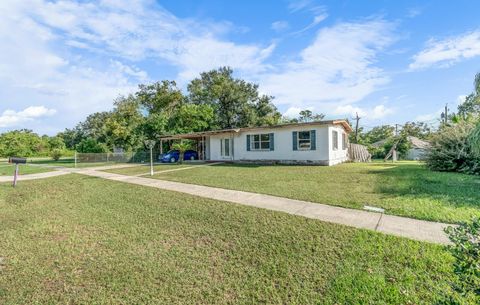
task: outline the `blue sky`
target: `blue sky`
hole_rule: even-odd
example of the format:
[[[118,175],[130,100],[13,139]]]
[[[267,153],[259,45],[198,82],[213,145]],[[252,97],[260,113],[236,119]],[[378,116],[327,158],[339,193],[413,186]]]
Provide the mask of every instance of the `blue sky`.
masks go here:
[[[480,71],[480,27],[477,16],[480,6],[479,1],[316,1],[312,0],[272,1],[182,1],[120,0],[84,1],[2,0],[0,4],[0,86],[0,132],[20,128],[29,128],[39,133],[54,134],[83,120],[89,113],[111,109],[114,97],[136,91],[137,84],[166,79],[176,80],[182,88],[200,72],[226,65],[234,69],[237,76],[259,84],[262,93],[273,95],[278,109],[287,116],[295,116],[301,108],[327,114],[328,118],[351,118],[357,111],[362,118],[360,124],[368,128],[381,124],[391,124],[420,120],[435,125],[446,102],[453,111],[466,95],[471,92],[474,75]]]

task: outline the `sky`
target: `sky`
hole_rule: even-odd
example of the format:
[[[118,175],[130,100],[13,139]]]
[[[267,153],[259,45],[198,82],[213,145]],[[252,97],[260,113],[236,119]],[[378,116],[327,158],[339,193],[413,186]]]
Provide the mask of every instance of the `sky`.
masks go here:
[[[325,114],[327,118],[352,118],[358,112],[361,126],[368,128],[382,124],[399,124],[409,121],[424,121],[435,126],[446,103],[452,112],[473,89],[473,78],[480,70],[480,24],[478,20],[480,1],[474,0],[375,1],[341,0],[324,1],[306,0],[223,1],[219,0],[115,0],[89,1],[1,0],[0,8],[0,132],[24,128],[51,135],[74,126],[89,114],[98,111],[110,110],[115,97],[135,92],[139,84],[167,79],[174,80],[185,91],[189,81],[203,72],[223,66],[233,67],[235,76],[259,84],[261,93],[275,96],[274,103],[286,117],[295,117],[302,108]]]

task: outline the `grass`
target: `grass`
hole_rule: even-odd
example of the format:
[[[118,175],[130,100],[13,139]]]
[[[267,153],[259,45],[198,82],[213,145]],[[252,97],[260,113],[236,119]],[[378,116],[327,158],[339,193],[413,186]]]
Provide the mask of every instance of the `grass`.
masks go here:
[[[331,167],[313,166],[267,166],[223,164],[182,171],[159,173],[153,178],[267,194],[290,198],[351,208],[361,209],[366,205],[385,208],[386,213],[420,219],[453,223],[468,220],[475,216],[480,216],[480,181],[479,177],[453,173],[431,172],[418,162],[385,163],[370,163],[344,164]]]
[[[35,166],[31,166],[27,164],[23,164],[19,165],[19,174],[22,175],[38,173],[47,172],[52,170],[50,169]],[[14,174],[15,169],[15,165],[12,164],[0,163],[0,176],[13,176]]]
[[[452,258],[444,247],[318,221],[282,213],[200,198],[183,194],[71,174],[66,176],[26,182],[14,189],[5,184],[0,185],[0,304],[6,304],[150,304],[432,304],[447,288],[452,276]]]
[[[146,175],[144,176],[150,175],[150,168],[148,164],[146,165],[142,165],[133,167],[114,169],[104,170],[107,172],[126,175]],[[181,164],[177,163],[171,164],[158,164],[154,165],[154,173],[158,173],[162,171],[175,169],[186,168],[201,165],[206,163],[193,162],[195,163],[185,163]]]

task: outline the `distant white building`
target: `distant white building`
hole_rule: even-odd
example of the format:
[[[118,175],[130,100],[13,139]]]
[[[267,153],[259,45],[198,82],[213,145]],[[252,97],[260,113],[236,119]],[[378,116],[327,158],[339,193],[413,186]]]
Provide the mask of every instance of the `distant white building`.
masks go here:
[[[285,124],[273,126],[232,129],[176,135],[162,137],[160,141],[168,141],[178,139],[191,139],[197,142],[197,149],[201,160],[218,161],[245,162],[304,163],[330,166],[348,161],[348,134],[353,130],[345,120],[331,120],[314,122]]]
[[[426,154],[430,146],[431,146],[429,142],[420,139],[416,137],[410,136],[406,137],[410,143],[411,148],[409,149],[404,157],[405,160],[421,160],[425,159]],[[372,144],[373,147],[383,147],[385,144],[387,140],[382,140]]]
[[[425,159],[426,154],[431,145],[430,143],[413,136],[409,136],[407,137],[411,145],[411,147],[408,151],[405,157],[408,160],[421,160]]]

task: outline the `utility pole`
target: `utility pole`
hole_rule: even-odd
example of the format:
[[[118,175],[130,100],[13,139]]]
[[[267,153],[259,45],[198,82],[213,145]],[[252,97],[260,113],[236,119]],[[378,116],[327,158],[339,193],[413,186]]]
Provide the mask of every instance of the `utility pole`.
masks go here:
[[[445,108],[445,124],[449,123],[448,122],[448,103],[446,103]]]
[[[358,136],[359,120],[362,119],[358,116],[358,112],[356,112],[356,117],[354,119],[356,120],[355,135],[355,143],[358,143]]]
[[[392,152],[392,161],[395,162],[396,162],[398,158],[397,157],[397,149],[396,149],[398,141],[398,125],[400,124],[395,124],[395,137],[397,138],[396,140],[397,142],[394,144]]]

